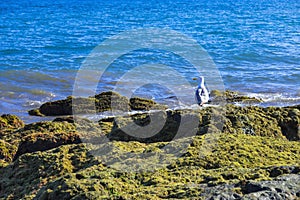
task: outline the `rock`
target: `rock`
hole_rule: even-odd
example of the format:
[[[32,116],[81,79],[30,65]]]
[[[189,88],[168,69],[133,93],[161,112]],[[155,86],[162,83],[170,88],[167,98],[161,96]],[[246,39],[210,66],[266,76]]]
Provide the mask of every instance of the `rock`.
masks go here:
[[[259,107],[251,106],[245,107],[241,107],[233,105],[228,105],[226,113],[226,120],[224,126],[224,132],[244,134],[262,136],[275,137],[284,138],[281,127],[279,125],[277,120],[269,115],[263,108]]]
[[[58,147],[62,145],[73,144],[78,144],[82,142],[89,143],[99,142],[99,138],[104,135],[100,128],[99,124],[83,118],[77,118],[75,121],[73,117],[60,117],[53,120],[54,121],[32,123],[25,126],[21,129],[19,129],[20,135],[19,134],[20,140],[18,144],[18,149],[14,157],[14,160],[20,156],[26,153],[30,153],[38,151],[44,151]]]
[[[71,96],[64,100],[60,100],[52,102],[48,102],[41,105],[39,109],[35,110],[30,110],[29,113],[30,115],[45,116],[53,116],[68,115],[72,115],[73,111],[72,109],[76,110],[76,113],[86,114],[87,113],[91,113],[96,109],[94,109],[96,101],[98,101],[94,98],[73,98]],[[72,105],[76,105],[73,109]]]
[[[145,111],[154,110],[165,110],[167,107],[163,105],[157,104],[155,101],[147,99],[135,97],[131,98],[130,99],[130,108],[133,110],[147,110]]]
[[[241,187],[243,193],[246,194],[258,192],[267,190],[271,190],[267,187],[265,187],[261,185],[258,183],[246,182],[248,183],[243,184]]]
[[[300,166],[274,166],[276,167],[271,167],[269,171],[270,175],[270,177],[277,177],[284,174],[295,174],[300,173]]]
[[[0,198],[5,199],[9,198],[16,199],[33,199],[38,191],[50,182],[67,174],[73,172],[75,173],[80,170],[99,164],[91,155],[89,155],[85,147],[81,144],[75,145],[66,145],[44,152],[29,153],[17,158],[14,162],[4,168],[0,168]],[[55,189],[59,191],[61,189],[57,188]]]
[[[129,111],[129,102],[128,98],[117,93],[115,92],[110,91],[106,92],[103,92],[97,95],[95,95],[95,98],[98,100],[96,104],[97,110],[97,112],[100,112],[109,111],[113,109],[115,111]]]
[[[39,109],[34,109],[27,112],[31,115],[40,116],[53,116],[72,115],[74,110],[76,114],[86,114],[90,113],[110,111],[112,110],[116,112],[120,111],[125,112],[132,110],[166,109],[166,106],[161,105],[151,100],[140,98],[135,97],[128,100],[128,98],[117,93],[111,91],[107,92],[103,92],[93,97],[85,98],[75,98],[70,96],[67,99],[50,102],[45,103],[41,105]]]
[[[123,117],[111,118],[107,121],[100,120],[100,123],[108,134],[111,139],[116,140],[126,140],[124,141],[134,140],[142,142],[147,140],[146,139],[138,139],[138,135],[135,137],[129,136],[121,130],[125,128],[134,132],[133,128],[137,128],[137,126],[144,127],[151,123],[151,118],[154,119],[159,118],[162,123],[166,122],[163,126],[158,123],[156,129],[161,125],[161,130],[157,132],[156,139],[147,137],[146,133],[142,133],[141,138],[146,137],[149,142],[157,142],[158,138],[162,136],[163,141],[171,140],[174,132],[176,132],[180,124],[191,124],[188,126],[193,126],[193,124],[198,124],[197,135],[205,134],[209,131],[216,132],[221,131],[225,133],[236,134],[244,134],[256,136],[270,137],[293,140],[298,140],[294,136],[298,134],[298,129],[295,128],[298,126],[298,113],[292,118],[285,117],[286,113],[290,113],[289,108],[279,108],[277,115],[272,114],[271,108],[264,108],[253,106],[242,107],[229,104],[223,108],[227,111],[221,111],[221,109],[217,109],[210,107],[198,110],[191,110],[165,111],[150,113],[137,114],[130,116]],[[187,119],[192,118],[182,123],[181,120],[181,116],[186,116]],[[289,120],[290,123],[285,124],[283,119]],[[283,127],[289,127],[288,131]],[[149,130],[148,136],[151,134]]]
[[[94,98],[75,98],[70,96],[67,99],[50,102],[45,103],[41,105],[39,109],[31,110],[29,112],[30,115],[43,116],[55,116],[72,115],[74,110],[76,114],[85,114],[92,113],[96,112],[96,109],[99,109],[100,112],[107,110],[104,103],[100,103],[98,99]]]
[[[240,107],[231,104],[221,108],[209,107],[197,110],[165,110],[146,112],[127,116],[107,117],[96,123],[86,119],[76,118],[66,116],[57,118],[50,122],[41,122],[24,125],[14,125],[14,120],[6,120],[0,132],[0,199],[94,199],[99,198],[108,199],[210,199],[297,199],[300,194],[299,184],[300,180],[300,143],[297,137],[299,122],[299,110],[298,106],[281,108],[249,106]],[[135,109],[153,109],[155,102],[138,98],[132,101]],[[92,101],[96,100],[113,98],[113,93],[105,93],[100,97],[91,97]],[[102,104],[102,109],[110,109],[108,104]],[[143,171],[145,165],[150,165],[150,170]],[[99,137],[111,140],[102,143]],[[128,168],[141,171],[135,172],[127,171]]]
[[[210,93],[212,103],[224,102],[231,103],[236,103],[251,104],[255,104],[263,102],[263,101],[264,100],[253,97],[249,97],[233,91],[227,90],[224,92],[222,92],[218,90],[212,90]]]
[[[6,114],[5,114],[0,117],[0,130],[7,129],[11,129],[22,128],[24,126],[24,122],[18,117],[14,115]]]
[[[299,185],[300,175],[287,175],[283,177],[278,179],[274,179],[269,181],[259,181],[255,182],[251,181],[245,182],[241,182],[237,184],[223,184],[211,187],[207,187],[205,184],[201,184],[201,188],[203,188],[203,193],[200,195],[205,199],[214,200],[237,199],[257,199],[261,200],[266,199],[289,199],[291,200],[298,199],[297,195],[300,188]]]
[[[2,163],[2,165],[6,163],[8,163],[12,161],[14,154],[16,151],[16,147],[3,140],[0,139],[0,160],[3,162],[1,162],[0,162],[0,166],[1,168],[1,163]]]
[[[109,199],[142,199],[153,198],[176,199],[180,198],[185,199],[237,199],[255,197],[296,197],[300,174],[288,174],[273,179],[269,175],[270,168],[265,167],[274,165],[289,166],[297,166],[299,158],[300,147],[297,142],[267,137],[253,136],[241,134],[220,134],[217,143],[213,148],[210,155],[200,156],[199,152],[207,135],[195,136],[191,138],[182,138],[177,140],[166,150],[167,156],[187,142],[191,142],[182,154],[167,166],[163,166],[152,171],[148,171],[137,173],[115,169],[109,162],[115,162],[121,164],[128,163],[131,167],[143,166],[147,161],[143,153],[151,153],[147,156],[152,163],[161,162],[162,149],[169,143],[165,142],[149,143],[115,141],[111,144],[114,148],[110,151],[108,144],[101,144],[96,147],[105,149],[106,153],[99,160],[90,154],[86,145],[80,144],[63,145],[46,151],[40,151],[24,154],[9,165],[0,168],[0,198],[5,200],[9,197],[15,199],[57,199],[62,198],[93,199],[98,198]],[[247,188],[248,194],[242,192],[242,186],[243,182],[248,184]],[[260,191],[251,189],[255,186],[266,189]],[[285,146],[282,150],[278,151],[278,146]],[[41,124],[44,128],[52,124]],[[135,156],[125,157],[132,152]],[[111,119],[106,119],[105,122],[111,122]]]
[[[297,194],[300,190],[300,184],[299,186],[300,179],[300,175],[284,175],[286,176],[279,177],[270,181],[260,181],[262,182],[251,183],[251,185],[255,185],[255,188],[259,190],[256,191],[255,190],[250,190],[249,193],[245,193],[244,198],[251,199],[298,199]]]
[[[57,134],[49,133],[34,133],[34,134],[24,137],[20,143],[17,151],[14,157],[14,161],[15,160],[20,156],[26,153],[30,153],[38,151],[44,151],[58,147],[62,145],[71,144],[77,144],[81,143],[81,141],[79,135],[75,133],[55,133]]]
[[[43,151],[51,149],[62,145],[71,144],[77,144],[81,142],[80,137],[79,139],[79,134],[75,132],[75,125],[65,122],[40,122],[27,125],[19,131],[22,132],[21,140],[18,146],[18,149],[14,157],[14,161],[21,155],[28,153],[39,151]]]
[[[299,141],[300,139],[300,109],[297,106],[293,107],[285,107],[281,108],[277,107],[268,107],[263,109],[267,116],[269,116],[275,119],[276,119],[277,123],[280,128],[283,135],[288,139],[292,141]]]
[[[75,123],[74,118],[71,116],[67,117],[59,117],[54,119],[53,122],[62,122]]]
[[[117,118],[112,122],[113,124],[110,132],[107,136],[110,140],[127,141],[136,141],[148,143],[170,141],[176,136],[176,138],[188,137],[189,136],[196,135],[199,122],[199,115],[197,112],[187,111],[160,111],[151,113],[139,114]],[[147,128],[147,127],[151,122],[151,127]],[[179,126],[182,126],[179,133]],[[184,123],[180,122],[184,121]]]
[[[36,116],[41,116],[41,117],[45,115],[41,113],[39,109],[32,109],[34,110],[29,110],[28,113],[29,115]]]

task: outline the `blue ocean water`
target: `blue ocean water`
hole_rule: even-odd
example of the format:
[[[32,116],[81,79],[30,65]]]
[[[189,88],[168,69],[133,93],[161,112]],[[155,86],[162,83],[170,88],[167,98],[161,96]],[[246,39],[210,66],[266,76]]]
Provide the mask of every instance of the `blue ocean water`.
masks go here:
[[[221,1],[217,0],[163,0],[133,1],[117,0],[113,1],[101,0],[89,0],[85,1],[71,0],[52,1],[46,0],[17,1],[3,0],[0,4],[0,113],[14,113],[29,121],[26,111],[39,106],[42,102],[64,98],[72,94],[74,81],[77,71],[91,51],[100,43],[112,36],[128,30],[143,28],[166,28],[177,31],[196,40],[211,56],[220,72],[226,89],[234,90],[262,98],[266,101],[266,105],[287,105],[300,104],[300,5],[298,0],[252,0],[248,1],[236,0]],[[101,90],[108,89],[117,81],[114,76],[125,65],[134,61],[127,59],[117,65],[101,85]],[[149,95],[161,101],[169,97],[168,93],[153,92]],[[174,62],[174,66],[183,70],[192,76],[193,72],[184,63]],[[140,58],[146,62],[162,58],[142,52]],[[149,96],[145,90],[140,90],[141,95]]]

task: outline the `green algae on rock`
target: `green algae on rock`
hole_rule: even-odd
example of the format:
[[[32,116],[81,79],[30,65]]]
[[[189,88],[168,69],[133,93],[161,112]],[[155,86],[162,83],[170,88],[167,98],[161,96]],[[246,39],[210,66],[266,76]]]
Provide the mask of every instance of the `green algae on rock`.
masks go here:
[[[242,181],[250,181],[255,184],[263,184],[268,187],[267,181],[272,181],[275,173],[270,173],[275,167],[286,166],[294,166],[299,168],[300,152],[300,143],[273,138],[238,134],[222,134],[212,153],[204,157],[199,157],[199,150],[206,135],[192,137],[193,142],[188,148],[186,153],[169,166],[146,172],[125,172],[116,170],[90,155],[84,144],[76,144],[60,146],[49,151],[31,153],[22,155],[10,165],[0,169],[0,198],[9,198],[18,199],[22,198],[33,199],[83,198],[90,199],[104,198],[115,199],[121,198],[126,199],[143,198],[162,199],[171,198],[196,199],[200,197],[206,198],[211,197],[206,191],[215,189],[230,192],[241,197],[249,195]],[[165,144],[160,142],[148,144],[136,142],[121,142],[113,142],[117,150],[110,154],[111,159],[120,158],[128,152],[134,151],[138,154],[149,151],[155,151]],[[300,175],[298,170],[283,170],[277,177],[288,174]],[[134,159],[130,162],[142,163],[143,159]],[[186,139],[177,140],[178,145]],[[288,180],[284,184],[291,184]]]
[[[228,105],[226,115],[226,122],[224,128],[224,132],[246,134],[271,137],[277,137],[284,138],[280,127],[277,120],[268,114],[263,108],[259,107],[249,106],[251,107],[241,107],[232,105]]]
[[[228,103],[236,103],[251,104],[255,104],[263,102],[263,101],[264,100],[253,97],[249,97],[233,91],[227,90],[224,92],[222,92],[218,90],[213,90],[210,92],[211,100],[212,98],[212,103],[224,102],[225,101]]]
[[[103,135],[100,127],[96,124],[86,119],[77,119],[77,121],[70,117],[64,118],[57,118],[52,121],[40,122],[35,123],[26,125],[23,129],[19,129],[20,134],[21,138],[18,144],[18,150],[15,155],[14,159],[18,158],[19,156],[23,154],[32,152],[49,150],[62,145],[71,144],[77,144],[83,141],[92,143],[98,141],[93,138],[97,138]],[[75,122],[81,122],[79,124]]]
[[[107,92],[103,92],[97,95],[95,95],[95,99],[97,99],[96,106],[97,112],[100,112],[109,111],[113,109],[119,111],[129,111],[129,102],[128,98],[117,93],[115,92],[109,91]]]
[[[63,198],[72,199],[180,199],[241,198],[271,197],[296,199],[300,189],[297,184],[300,180],[299,106],[277,108],[273,107],[263,108],[255,106],[239,107],[231,104],[219,109],[211,107],[197,110],[170,110],[157,112],[166,122],[158,133],[148,138],[144,137],[151,133],[142,133],[141,137],[134,137],[136,133],[126,134],[123,130],[133,122],[137,125],[143,127],[151,123],[151,118],[155,112],[144,113],[127,116],[110,117],[103,119],[96,123],[85,119],[74,119],[70,117],[63,117],[57,118],[51,122],[41,122],[24,125],[5,125],[0,131],[0,199],[58,199]],[[198,125],[195,129],[196,135],[183,134],[174,140],[179,124],[184,117],[197,121]],[[207,136],[219,131],[218,138],[208,153],[203,154],[202,149]],[[126,171],[124,167],[143,167],[145,163],[145,152],[151,162],[152,171]],[[99,136],[108,138],[114,148],[109,152],[107,143],[94,144]],[[172,150],[187,144],[180,157],[173,157]],[[161,162],[162,154],[173,162],[166,165],[155,165]],[[99,157],[93,154],[93,150],[100,150],[103,154]],[[191,127],[187,120],[186,127],[182,130],[187,130]],[[83,144],[77,139],[86,138]],[[162,149],[169,144],[169,149]],[[284,185],[289,187],[280,187]]]
[[[160,111],[152,113],[135,114],[135,115],[103,119],[98,122],[99,124],[83,119],[76,123],[73,118],[69,117],[65,118],[58,118],[51,122],[42,122],[29,124],[22,128],[12,129],[12,127],[20,127],[24,126],[22,121],[18,120],[18,118],[7,115],[1,119],[6,119],[5,124],[14,124],[3,128],[0,135],[2,140],[13,147],[9,158],[14,157],[16,158],[25,153],[54,148],[63,144],[79,143],[81,138],[85,142],[90,143],[101,142],[101,135],[111,140],[124,141],[136,141],[149,143],[167,141],[171,141],[176,135],[176,138],[191,136],[190,132],[193,131],[190,125],[198,124],[194,135],[199,135],[206,134],[208,131],[215,132],[221,131],[225,133],[238,134],[245,134],[299,141],[299,129],[300,113],[298,107],[276,108],[272,107],[264,108],[253,106],[241,107],[230,104],[223,108],[227,111],[223,116],[219,116],[218,110],[212,107],[198,110],[194,110]],[[158,132],[154,135],[149,137],[150,132],[140,132],[138,136],[136,130],[134,135],[128,135],[124,130],[130,130],[131,124],[143,127],[149,124],[153,115],[160,115],[163,123],[162,127],[158,124],[154,124]],[[179,126],[183,118],[187,118],[184,123],[187,131],[177,136]],[[212,117],[218,119],[212,121]],[[18,151],[15,156],[16,148]]]
[[[86,113],[91,113],[95,110],[94,106],[97,100],[94,98],[75,98],[71,96],[67,98],[68,99],[49,102],[45,103],[41,105],[39,109],[31,110],[28,112],[30,115],[43,116],[51,116],[68,115],[72,115],[73,111],[72,104],[77,106],[73,108],[85,114]]]
[[[281,129],[283,135],[285,135],[287,139],[291,140],[298,141],[300,140],[300,108],[299,106],[297,107],[287,107],[283,108],[271,107],[266,108],[263,110],[267,113],[266,114],[276,119]]]
[[[229,104],[225,108],[224,106],[225,111],[220,111],[221,108],[217,109],[212,107],[198,110],[181,110],[173,111],[173,110],[139,114],[132,115],[100,120],[99,124],[112,140],[149,142],[168,141],[173,139],[177,132],[182,118],[188,118],[185,123],[198,124],[196,134],[199,135],[205,134],[209,131],[216,132],[220,131],[233,134],[244,134],[268,137],[272,137],[297,141],[299,138],[300,112],[292,108],[281,108],[275,109],[271,108],[264,108],[253,106],[242,107]],[[151,121],[151,117],[160,117],[161,121],[165,122],[164,124],[154,137],[145,137],[151,135],[150,132],[141,132],[140,138],[136,133],[136,137],[128,135],[123,131],[124,129],[128,130],[137,131],[136,125],[143,127],[148,125]],[[157,129],[161,126],[158,124],[152,128]],[[187,126],[187,134],[192,126]]]
[[[16,146],[12,145],[9,143],[5,141],[0,139],[0,168],[5,166],[9,164],[13,159],[13,156],[17,149]]]
[[[14,115],[7,114],[3,114],[5,115],[0,116],[0,130],[3,129],[9,129],[20,128],[24,126],[24,122],[18,117]]]
[[[81,141],[79,136],[80,135],[73,132],[69,132],[71,133],[35,133],[22,138],[22,139],[18,147],[18,151],[16,153],[14,157],[14,160],[18,157],[23,154],[28,153],[39,151],[43,151],[47,150],[52,149],[59,146],[69,144],[76,144],[81,143]]]
[[[147,110],[145,111],[154,110],[164,110],[168,107],[167,106],[159,104],[158,105],[155,101],[143,98],[135,97],[131,98],[130,99],[130,106],[131,110]]]
[[[52,102],[48,102],[41,105],[39,109],[34,109],[27,112],[31,115],[40,116],[53,116],[72,115],[74,111],[76,114],[86,114],[98,112],[112,111],[122,111],[124,112],[132,110],[139,110],[162,109],[166,109],[166,106],[161,105],[157,103],[152,100],[141,98],[134,97],[130,99],[115,92],[109,91],[107,92],[103,92],[93,97],[83,98],[76,98],[71,96],[66,99]]]
[[[9,199],[19,199],[23,198],[28,199],[33,199],[35,196],[37,191],[49,182],[66,174],[80,170],[82,170],[90,166],[97,165],[98,162],[90,155],[88,153],[82,143],[77,145],[65,145],[49,151],[31,153],[25,154],[20,157],[10,165],[9,165],[4,168],[0,169],[1,173],[0,188],[0,198]]]

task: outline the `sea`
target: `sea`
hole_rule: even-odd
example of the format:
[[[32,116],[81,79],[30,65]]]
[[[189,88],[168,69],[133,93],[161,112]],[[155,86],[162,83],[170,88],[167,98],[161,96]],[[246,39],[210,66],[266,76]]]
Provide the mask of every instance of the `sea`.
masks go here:
[[[236,91],[249,96],[263,99],[261,106],[286,106],[300,104],[300,4],[298,0],[194,0],[134,0],[130,1],[122,0],[60,0],[56,1],[44,0],[2,0],[0,4],[0,114],[8,113],[18,115],[27,123],[38,119],[28,115],[27,111],[38,107],[44,102],[62,99],[73,94],[75,81],[78,73],[88,57],[96,47],[111,38],[128,31],[144,29],[169,30],[179,33],[194,41],[205,50],[215,65],[225,89]],[[141,84],[149,72],[153,81],[158,80],[164,74],[173,85],[180,84],[177,77],[154,66],[158,63],[163,63],[184,74],[184,78],[188,79],[198,75],[192,65],[187,60],[177,59],[178,55],[158,49],[135,49],[137,50],[120,56],[102,78],[94,77],[98,82],[95,93],[114,89],[117,83],[125,90],[132,90],[133,95],[151,98],[159,102],[168,102],[176,98],[176,94],[169,90],[166,85],[152,85],[136,87],[137,83]],[[143,68],[135,77],[122,83],[121,79],[127,72],[141,64],[151,63],[151,67]],[[185,96],[194,96],[183,89],[179,94]],[[110,53],[114,53],[119,44],[109,49]],[[198,84],[188,80],[196,88]],[[106,56],[101,57],[105,63]],[[154,42],[160,42],[158,37]],[[87,82],[91,80],[87,75]]]

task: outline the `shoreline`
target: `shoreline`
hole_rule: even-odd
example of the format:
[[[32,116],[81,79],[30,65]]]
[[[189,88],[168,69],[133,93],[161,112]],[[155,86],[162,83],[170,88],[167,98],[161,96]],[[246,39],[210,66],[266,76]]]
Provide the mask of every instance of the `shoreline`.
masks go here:
[[[105,92],[90,98],[77,98],[76,108],[84,109],[87,114],[90,110],[88,102],[96,103],[96,110],[109,111],[111,105],[107,103],[115,95],[123,106],[136,112],[130,115],[106,117],[95,121],[66,115],[61,117],[57,111],[68,113],[74,111],[67,106],[72,98],[45,103],[37,110],[32,110],[31,114],[57,114],[52,121],[43,121],[44,117],[39,117],[42,121],[26,124],[15,115],[1,115],[0,122],[0,198],[54,199],[79,198],[121,198],[125,199],[140,198],[181,198],[185,199],[232,198],[249,198],[270,197],[296,199],[300,194],[300,187],[296,183],[300,181],[300,105],[288,107],[275,107],[241,106],[230,104],[219,107],[209,106],[198,109],[170,109],[149,99],[137,98],[127,99],[120,95],[112,92]],[[261,100],[238,95],[228,90],[225,94],[227,100],[235,101],[256,102]],[[214,102],[221,102],[225,95],[215,91]],[[157,108],[156,113],[150,108]],[[165,122],[161,129],[160,122]]]
[[[300,99],[296,98],[289,98],[287,97],[283,99],[281,99],[281,95],[277,94],[276,94],[273,98],[271,94],[265,95],[267,94],[260,94],[241,92],[237,91],[225,90],[230,93],[235,94],[238,96],[247,98],[252,99],[256,99],[259,101],[250,103],[241,102],[239,99],[237,102],[229,102],[233,100],[228,100],[228,103],[232,103],[236,105],[243,106],[253,105],[255,106],[267,108],[265,107],[285,107],[294,106],[300,104]],[[8,108],[4,108],[1,114],[11,114],[19,116],[21,119],[27,123],[31,123],[40,121],[42,119],[41,118],[33,116],[34,115],[28,115],[27,111],[31,109],[34,109],[50,101],[48,101],[44,99],[43,101],[38,101],[41,102],[37,104],[36,102],[32,105],[28,107],[21,107],[17,110],[11,112],[10,113]],[[156,101],[160,104],[164,104],[168,106],[170,109],[183,108],[187,108],[191,107],[195,109],[196,109],[197,105],[196,104],[192,105],[185,105],[176,103],[174,99],[170,98],[165,98],[167,99],[158,99],[154,101]],[[56,117],[48,116],[49,117],[44,116],[44,120],[52,120]],[[50,100],[53,101],[59,101],[64,99],[62,98],[54,98],[54,100]],[[207,104],[208,106],[212,104]],[[7,107],[9,107],[8,104]],[[13,106],[15,105],[10,105]]]

